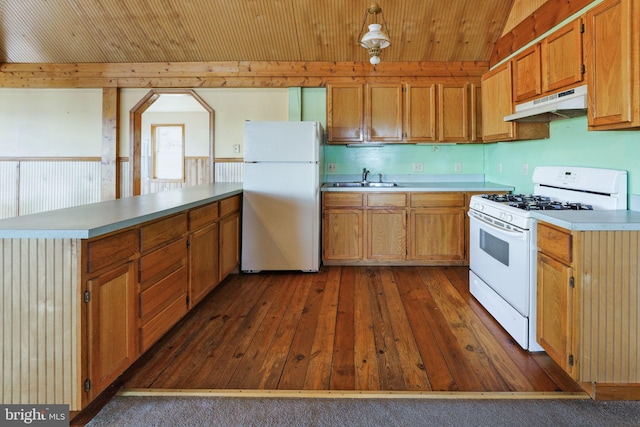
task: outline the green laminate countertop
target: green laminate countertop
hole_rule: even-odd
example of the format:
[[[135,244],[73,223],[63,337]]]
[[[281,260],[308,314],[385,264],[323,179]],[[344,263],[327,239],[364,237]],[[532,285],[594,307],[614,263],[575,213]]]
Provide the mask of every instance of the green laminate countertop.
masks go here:
[[[560,211],[537,211],[533,212],[533,217],[540,221],[543,221],[569,230],[582,231],[640,231],[640,212],[628,210],[562,210]]]
[[[76,238],[85,239],[95,237],[206,204],[242,193],[242,183],[215,183],[114,200],[101,202],[5,219],[0,220],[0,238]]]

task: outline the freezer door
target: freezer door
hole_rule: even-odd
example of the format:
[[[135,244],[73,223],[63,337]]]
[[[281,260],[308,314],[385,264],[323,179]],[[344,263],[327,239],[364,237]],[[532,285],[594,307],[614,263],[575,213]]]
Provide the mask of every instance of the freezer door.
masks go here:
[[[320,262],[320,228],[319,165],[310,163],[247,163],[244,170],[243,197],[243,214],[241,271],[254,272],[265,270],[289,270],[318,271]]]
[[[320,162],[320,146],[322,139],[322,127],[319,122],[301,121],[302,122],[246,121],[244,128],[244,162],[268,162],[272,161],[287,162]]]

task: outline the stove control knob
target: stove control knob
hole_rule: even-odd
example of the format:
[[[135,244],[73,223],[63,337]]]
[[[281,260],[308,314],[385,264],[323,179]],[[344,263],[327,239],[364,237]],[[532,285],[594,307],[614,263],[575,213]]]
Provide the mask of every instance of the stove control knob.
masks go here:
[[[505,214],[504,219],[505,221],[510,222],[513,220],[513,216],[510,214]]]
[[[480,203],[475,203],[474,206],[475,209],[479,211],[483,211],[484,209],[484,205]]]

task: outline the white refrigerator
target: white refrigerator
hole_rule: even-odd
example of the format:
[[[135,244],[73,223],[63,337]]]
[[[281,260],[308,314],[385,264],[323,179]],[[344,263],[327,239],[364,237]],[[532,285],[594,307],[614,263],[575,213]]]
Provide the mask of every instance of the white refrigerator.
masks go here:
[[[323,128],[319,122],[304,121],[300,122],[246,121],[244,129],[244,166],[242,232],[241,270],[245,272],[301,270],[307,272],[318,272],[320,263],[320,187],[322,183]]]

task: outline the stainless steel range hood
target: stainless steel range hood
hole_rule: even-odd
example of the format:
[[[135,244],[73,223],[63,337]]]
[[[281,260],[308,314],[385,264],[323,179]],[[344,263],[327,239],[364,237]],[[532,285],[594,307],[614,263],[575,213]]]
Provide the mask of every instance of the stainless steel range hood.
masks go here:
[[[515,113],[504,117],[504,121],[527,122],[546,122],[554,120],[564,119],[586,115],[587,113],[587,85],[583,85],[568,90],[516,105]]]

